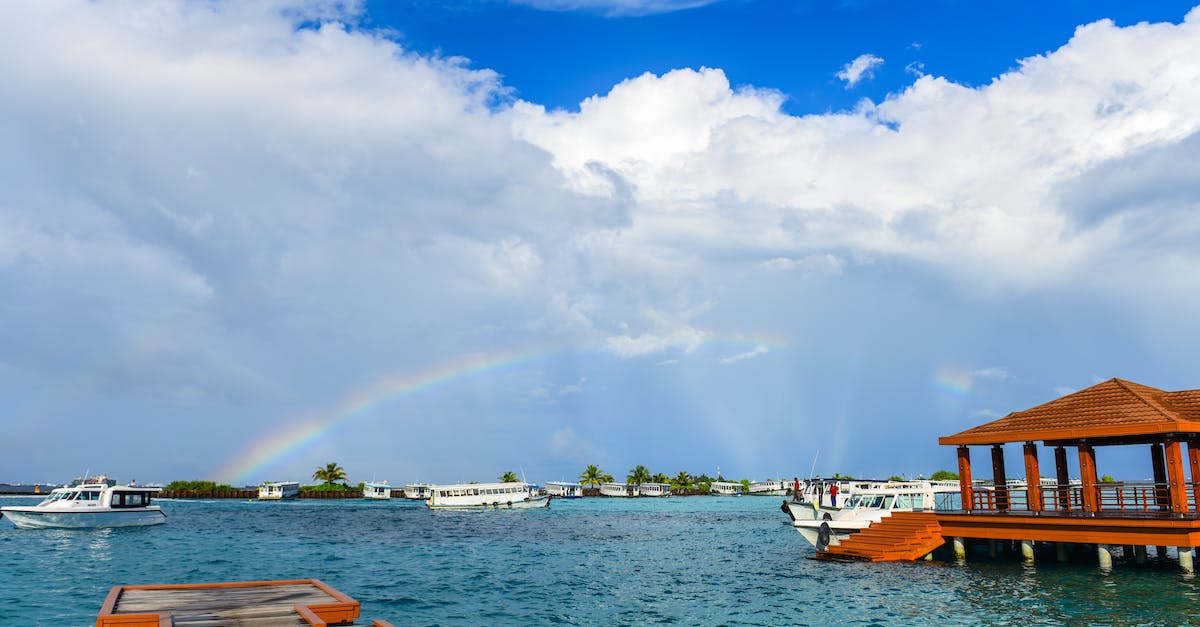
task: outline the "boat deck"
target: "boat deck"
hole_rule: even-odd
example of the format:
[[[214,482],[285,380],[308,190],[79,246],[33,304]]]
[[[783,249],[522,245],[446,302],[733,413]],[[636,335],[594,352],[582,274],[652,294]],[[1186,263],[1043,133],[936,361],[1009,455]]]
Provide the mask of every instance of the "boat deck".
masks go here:
[[[360,612],[359,602],[318,580],[306,580],[117,586],[112,588],[97,618],[96,627],[116,626],[127,627],[164,627],[174,625],[202,625],[206,627],[291,627],[309,627],[331,625],[372,625],[376,627],[391,627],[388,622],[354,623]]]

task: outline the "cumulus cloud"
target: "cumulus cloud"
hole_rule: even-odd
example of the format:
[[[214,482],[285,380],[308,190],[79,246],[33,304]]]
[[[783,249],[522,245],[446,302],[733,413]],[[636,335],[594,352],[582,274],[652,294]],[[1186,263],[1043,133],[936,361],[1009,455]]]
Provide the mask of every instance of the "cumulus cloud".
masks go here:
[[[749,351],[725,357],[720,359],[719,363],[727,365],[755,358],[766,354],[770,351],[765,346],[759,345]]]
[[[795,259],[787,257],[776,257],[763,262],[763,266],[767,271],[777,272],[800,271],[804,276],[813,278],[824,277],[832,277],[841,275],[845,264],[839,257],[829,254],[814,254],[800,259]]]
[[[694,352],[713,333],[686,325],[680,328],[665,334],[644,333],[636,337],[624,336],[613,336],[606,339],[606,348],[614,354],[622,358],[628,358],[660,353],[670,350],[680,350],[686,353]]]
[[[867,53],[859,56],[843,67],[836,75],[840,79],[844,81],[847,89],[857,86],[862,80],[872,78],[874,74],[874,69],[878,67],[884,63],[884,59],[875,55]]]

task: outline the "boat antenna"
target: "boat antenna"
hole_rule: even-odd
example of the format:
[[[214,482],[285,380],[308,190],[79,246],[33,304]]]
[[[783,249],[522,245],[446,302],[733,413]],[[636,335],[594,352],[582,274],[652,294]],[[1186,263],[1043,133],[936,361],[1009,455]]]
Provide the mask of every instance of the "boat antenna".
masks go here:
[[[819,457],[819,449],[817,449],[810,471],[809,479],[811,480],[815,471],[815,466]]]

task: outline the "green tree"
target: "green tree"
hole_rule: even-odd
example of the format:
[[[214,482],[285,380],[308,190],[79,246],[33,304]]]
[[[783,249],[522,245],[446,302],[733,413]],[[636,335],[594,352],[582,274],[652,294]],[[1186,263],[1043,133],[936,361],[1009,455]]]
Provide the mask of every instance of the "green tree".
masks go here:
[[[498,478],[500,482],[507,483],[516,482],[521,481],[513,471],[509,470],[504,473]]]
[[[650,482],[652,476],[649,470],[644,465],[639,465],[632,469],[627,476],[627,482],[634,484],[638,484]]]
[[[669,481],[674,489],[681,490],[690,490],[693,486],[693,478],[685,471],[681,470],[678,475]]]
[[[889,483],[890,482],[897,482],[902,481],[905,479],[900,475],[893,475],[888,478]]]
[[[1103,475],[1100,479],[1100,482],[1105,483],[1114,483],[1117,481],[1110,475],[1105,474],[1107,475]]]
[[[612,483],[616,480],[613,475],[609,473],[605,473],[600,477],[601,483]]]
[[[939,481],[958,480],[959,478],[958,474],[945,470],[938,470],[931,475],[930,479],[934,481]]]
[[[606,482],[604,473],[596,465],[588,464],[583,473],[579,476],[579,480],[582,485],[588,485],[595,487],[602,483]]]
[[[742,493],[748,493],[750,486],[750,481],[744,478],[739,481],[742,487]]]
[[[313,475],[313,479],[323,481],[325,485],[331,486],[337,481],[346,479],[347,475],[344,468],[335,462],[331,462],[322,467],[318,467]]]
[[[658,473],[653,476],[652,480],[653,482],[666,484],[670,483],[670,477],[665,473]]]

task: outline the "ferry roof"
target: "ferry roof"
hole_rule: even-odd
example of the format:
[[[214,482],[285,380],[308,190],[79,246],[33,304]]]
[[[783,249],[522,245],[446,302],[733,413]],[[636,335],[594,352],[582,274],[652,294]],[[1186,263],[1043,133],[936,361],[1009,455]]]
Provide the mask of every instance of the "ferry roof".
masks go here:
[[[1162,441],[1167,434],[1200,434],[1200,389],[1170,392],[1120,379],[1115,378],[1026,410],[1011,413],[1000,419],[939,439],[941,445],[985,445],[1012,442],[1044,441],[1049,444],[1088,441],[1098,444],[1136,444]]]

